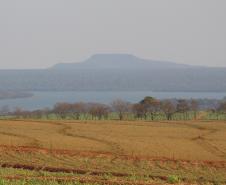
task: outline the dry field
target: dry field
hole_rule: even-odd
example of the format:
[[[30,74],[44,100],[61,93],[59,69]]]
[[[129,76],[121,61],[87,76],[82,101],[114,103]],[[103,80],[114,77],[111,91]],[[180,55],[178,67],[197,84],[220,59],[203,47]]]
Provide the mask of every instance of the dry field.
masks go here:
[[[175,183],[179,180],[181,184],[226,184],[226,122],[191,121],[157,122],[151,122],[133,121],[129,122],[111,121],[43,121],[21,120],[1,120],[0,125],[0,178],[10,181],[24,179],[28,181],[32,179],[50,181],[54,180],[58,183],[67,182],[66,184],[72,183],[107,184],[158,184]]]

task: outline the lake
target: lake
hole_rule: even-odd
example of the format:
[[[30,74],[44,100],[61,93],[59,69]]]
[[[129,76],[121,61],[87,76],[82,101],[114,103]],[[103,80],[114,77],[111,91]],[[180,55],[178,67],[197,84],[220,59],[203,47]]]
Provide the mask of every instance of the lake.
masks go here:
[[[7,105],[11,108],[20,107],[24,109],[31,110],[48,107],[52,107],[55,103],[60,102],[68,102],[70,103],[82,101],[87,102],[95,102],[104,103],[108,104],[115,99],[119,98],[133,103],[138,102],[146,96],[152,96],[160,99],[173,98],[184,98],[188,99],[193,98],[200,98],[217,99],[221,99],[226,97],[226,93],[206,92],[163,92],[141,91],[128,92],[124,91],[123,92],[107,91],[81,91],[59,92],[49,92],[34,92],[34,97],[16,99],[0,100],[0,107]]]

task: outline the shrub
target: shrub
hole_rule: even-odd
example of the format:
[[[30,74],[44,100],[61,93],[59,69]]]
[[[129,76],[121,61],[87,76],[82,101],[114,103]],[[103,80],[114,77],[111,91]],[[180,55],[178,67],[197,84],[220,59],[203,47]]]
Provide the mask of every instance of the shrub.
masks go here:
[[[4,180],[2,179],[0,179],[0,185],[5,185],[6,184]]]
[[[180,178],[179,177],[175,175],[172,175],[167,178],[167,182],[171,184],[179,183],[180,182]]]

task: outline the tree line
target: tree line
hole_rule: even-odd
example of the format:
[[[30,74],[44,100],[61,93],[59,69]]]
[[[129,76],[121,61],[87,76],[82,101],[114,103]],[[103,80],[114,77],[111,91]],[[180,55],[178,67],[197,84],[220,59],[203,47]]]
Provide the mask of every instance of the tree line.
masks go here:
[[[7,107],[3,107],[0,111],[1,115],[6,115],[18,118],[22,118],[39,119],[44,117],[48,119],[54,115],[58,119],[72,119],[77,120],[84,119],[89,120],[87,119],[95,120],[110,119],[127,120],[131,119],[144,120],[172,120],[181,119],[185,120],[194,119],[202,119],[198,117],[200,111],[205,111],[206,113],[218,115],[214,117],[219,120],[219,115],[224,115],[224,118],[226,118],[226,101],[224,100],[220,101],[216,106],[204,109],[200,107],[199,101],[192,99],[188,100],[184,99],[175,100],[171,99],[167,100],[160,100],[153,97],[146,97],[137,103],[130,103],[126,101],[119,99],[115,100],[109,104],[95,103],[87,103],[83,102],[69,103],[63,102],[55,104],[53,108],[49,109],[48,108],[31,111],[27,111],[17,108],[13,111],[9,111]]]

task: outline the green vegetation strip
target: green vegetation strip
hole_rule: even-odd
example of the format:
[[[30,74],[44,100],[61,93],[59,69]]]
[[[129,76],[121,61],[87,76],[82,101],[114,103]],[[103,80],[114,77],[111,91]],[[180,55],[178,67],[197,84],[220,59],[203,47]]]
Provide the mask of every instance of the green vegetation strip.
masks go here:
[[[5,164],[1,164],[0,167],[5,168],[10,168],[19,169],[28,170],[39,171],[54,172],[71,173],[83,175],[87,174],[95,176],[99,176],[108,175],[110,174],[111,176],[120,177],[129,177],[133,175],[133,174],[122,173],[110,172],[94,171],[90,171],[78,169],[59,168],[49,167],[34,166],[30,165],[16,164],[12,164],[4,163]],[[154,176],[150,175],[147,177],[156,179],[155,178],[163,180],[167,180],[167,177],[165,176]]]
[[[82,183],[90,183],[96,182],[102,184],[110,184],[108,185],[115,184],[125,184],[131,185],[129,184],[134,184],[129,181],[124,181],[124,179],[129,179],[135,176],[134,175],[134,174],[121,173],[96,171],[92,171],[76,169],[59,168],[35,166],[18,164],[6,164],[6,163],[0,165],[3,168],[9,168],[27,170],[34,171],[38,171],[56,173],[64,173],[80,175],[92,176],[92,178],[90,179],[79,177],[61,177],[43,176],[39,177],[23,176],[9,176],[1,177],[10,180],[29,180],[33,179],[42,180],[46,180],[50,181],[54,180],[58,182],[63,182],[67,181],[69,182],[74,181]],[[172,175],[168,176],[152,175],[145,175],[143,176],[147,179],[154,180],[161,180],[169,183],[175,180],[175,181],[180,182],[187,182],[191,181],[189,179],[176,176]],[[106,183],[106,180],[98,179],[98,177],[106,177],[104,176],[108,176],[116,178],[123,178],[123,183],[119,182],[113,182],[109,180],[108,179]],[[199,178],[194,181],[205,183],[213,183],[213,184],[217,181],[212,180],[208,180],[203,178]],[[144,182],[138,183],[134,183],[138,185],[145,185],[148,183]],[[226,181],[218,181],[218,183],[226,184]]]
[[[31,180],[36,181],[37,181],[56,182],[60,184],[84,184],[97,185],[101,184],[108,185],[154,185],[154,183],[137,182],[133,182],[122,180],[104,180],[95,178],[79,177],[72,177],[68,178],[62,177],[30,177],[12,176],[7,176],[5,177],[1,177],[1,179],[4,179],[12,181],[12,180],[16,180],[31,181]]]

